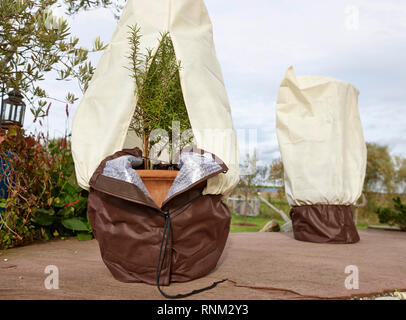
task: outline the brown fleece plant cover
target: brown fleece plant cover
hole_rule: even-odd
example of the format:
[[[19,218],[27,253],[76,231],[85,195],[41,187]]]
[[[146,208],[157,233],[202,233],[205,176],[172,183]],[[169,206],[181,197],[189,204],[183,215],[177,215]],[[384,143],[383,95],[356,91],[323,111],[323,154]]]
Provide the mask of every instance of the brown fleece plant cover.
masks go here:
[[[229,232],[231,216],[228,209],[221,199],[222,195],[202,195],[208,179],[228,170],[225,164],[213,155],[202,150],[186,150],[181,153],[179,159],[179,171],[161,208],[156,205],[136,171],[143,168],[142,152],[136,148],[117,152],[103,160],[91,178],[88,205],[88,213],[95,237],[98,241],[103,261],[117,280],[125,282],[143,282],[156,285],[159,265],[163,266],[158,280],[160,285],[168,285],[171,281],[182,282],[204,276],[214,269],[223,251]],[[168,220],[170,224],[167,247],[162,248]],[[166,250],[161,255],[161,250]]]
[[[359,92],[352,84],[337,79],[315,76],[297,76],[291,66],[280,86],[276,111],[277,135],[284,166],[286,195],[291,208],[291,214],[294,236],[298,240],[322,243],[354,243],[360,240],[354,221],[351,206],[361,197],[366,168],[366,148],[357,104]]]

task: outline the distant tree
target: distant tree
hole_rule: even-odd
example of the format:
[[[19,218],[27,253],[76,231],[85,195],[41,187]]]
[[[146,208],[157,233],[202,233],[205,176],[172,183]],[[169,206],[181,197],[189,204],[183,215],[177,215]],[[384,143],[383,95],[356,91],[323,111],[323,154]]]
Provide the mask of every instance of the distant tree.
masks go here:
[[[395,166],[396,170],[395,179],[396,186],[399,192],[402,193],[406,193],[406,158],[405,158],[398,156],[396,157],[395,158]]]
[[[269,176],[269,180],[276,186],[282,186],[284,189],[284,169],[283,162],[281,158],[276,158],[278,159],[273,159],[271,165],[270,164]]]
[[[281,209],[281,201],[284,197],[285,191],[284,168],[282,158],[276,158],[278,159],[273,159],[270,165],[270,169],[269,180],[275,186],[282,187],[278,189],[277,195],[279,199],[277,206]],[[271,201],[271,197],[269,195],[269,201]]]
[[[240,181],[238,187],[242,193],[245,198],[244,207],[244,224],[246,221],[249,205],[249,198],[257,196],[258,186],[263,184],[267,179],[267,174],[268,172],[267,167],[263,167],[257,166],[257,155],[256,150],[251,157],[248,153],[246,156],[246,159],[242,167],[240,178]]]
[[[367,158],[367,164],[365,180],[364,185],[364,190],[367,192],[384,192],[391,193],[395,191],[394,179],[396,174],[394,161],[391,156],[389,151],[388,146],[384,146],[373,143],[367,143],[367,149],[368,153]]]

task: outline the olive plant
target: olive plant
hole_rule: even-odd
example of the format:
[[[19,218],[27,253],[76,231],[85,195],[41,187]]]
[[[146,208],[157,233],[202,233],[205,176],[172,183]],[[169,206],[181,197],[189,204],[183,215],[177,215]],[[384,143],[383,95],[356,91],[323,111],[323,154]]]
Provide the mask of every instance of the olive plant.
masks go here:
[[[51,9],[58,5],[66,5],[68,13],[73,14],[81,9],[85,10],[103,5],[107,5],[109,1],[102,0],[98,1],[48,0],[0,0],[0,81],[3,95],[14,88],[23,94],[30,109],[36,119],[45,116],[47,100],[52,99],[60,100],[62,98],[50,96],[42,86],[43,81],[49,76],[55,77],[59,80],[65,80],[78,79],[81,90],[85,91],[94,72],[94,68],[88,58],[89,53],[101,51],[106,47],[97,37],[91,50],[79,45],[79,39],[71,35],[70,28],[67,20],[62,16],[55,16]],[[73,103],[78,99],[73,93],[67,93],[65,102]]]

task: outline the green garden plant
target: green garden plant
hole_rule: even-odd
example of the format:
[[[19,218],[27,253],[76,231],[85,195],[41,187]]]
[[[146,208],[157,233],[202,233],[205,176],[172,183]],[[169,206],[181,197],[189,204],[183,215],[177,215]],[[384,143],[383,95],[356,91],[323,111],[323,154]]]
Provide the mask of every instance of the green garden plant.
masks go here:
[[[399,197],[397,197],[393,199],[394,204],[393,209],[387,207],[381,208],[378,209],[377,212],[379,219],[381,223],[386,223],[390,225],[395,225],[399,226],[402,231],[406,231],[406,205],[404,205]]]
[[[88,239],[92,237],[86,209],[87,192],[80,189],[76,183],[73,163],[67,132],[64,138],[50,141],[41,133],[37,136],[30,135],[18,128],[10,128],[0,146],[0,158],[1,162],[0,182],[6,184],[8,196],[0,193],[0,249],[28,243],[34,240],[76,235],[81,239]],[[42,86],[43,81],[50,76],[56,75],[56,80],[77,80],[80,88],[84,93],[95,69],[88,58],[90,54],[103,51],[105,46],[97,37],[91,50],[79,45],[79,39],[71,34],[68,22],[63,16],[55,16],[52,11],[53,6],[61,5],[69,15],[73,15],[81,11],[103,6],[114,7],[111,0],[1,0],[0,5],[0,79],[2,95],[16,88],[25,97],[25,102],[34,116],[34,122],[38,121],[42,127],[41,118],[46,118],[51,104],[50,99],[60,101],[62,97],[50,96]],[[74,102],[79,98],[68,92],[65,99],[69,104]]]
[[[9,129],[5,137],[5,141],[0,146],[0,150],[2,162],[6,158],[8,163],[7,170],[1,174],[1,178],[8,187],[8,198],[0,200],[0,206],[4,208],[0,215],[0,248],[7,248],[28,243],[34,240],[77,235],[81,241],[92,237],[90,226],[87,217],[87,192],[82,190],[76,183],[73,161],[69,143],[66,138],[47,141],[41,136],[36,137],[26,134],[23,129],[15,127]]]
[[[162,143],[160,139],[155,139],[150,135],[153,131],[159,129],[164,130],[168,133],[168,137],[167,141],[163,143],[163,147],[169,147],[169,154],[172,155],[172,151],[175,147],[173,139],[173,124],[178,123],[181,132],[191,128],[183,95],[180,80],[179,71],[182,65],[176,58],[175,52],[169,33],[162,33],[156,50],[150,49],[146,50],[146,53],[140,51],[140,43],[141,35],[139,26],[135,25],[130,27],[130,33],[129,40],[131,51],[130,55],[132,78],[135,80],[137,101],[134,114],[131,122],[130,129],[134,131],[138,137],[143,140],[144,156],[148,158],[152,147],[158,143]],[[149,169],[149,163],[146,169]]]
[[[45,110],[49,99],[62,101],[63,97],[50,96],[42,85],[43,81],[48,77],[57,74],[57,80],[77,80],[81,90],[85,91],[95,69],[88,58],[89,54],[103,51],[105,46],[98,37],[94,42],[92,49],[88,49],[79,44],[79,39],[71,34],[68,22],[63,16],[55,16],[50,9],[57,5],[65,5],[67,13],[74,14],[79,11],[106,5],[110,5],[111,1],[103,0],[88,1],[70,0],[1,0],[0,5],[0,82],[5,88],[5,93],[17,88],[24,96],[27,104],[35,119],[45,117]],[[65,100],[69,103],[74,103],[78,98],[72,93],[67,93]]]

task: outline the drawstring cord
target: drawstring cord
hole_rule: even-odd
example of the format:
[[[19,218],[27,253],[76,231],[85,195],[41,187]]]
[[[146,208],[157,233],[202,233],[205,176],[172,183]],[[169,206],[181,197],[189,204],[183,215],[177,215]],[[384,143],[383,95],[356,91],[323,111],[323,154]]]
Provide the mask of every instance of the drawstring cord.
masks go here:
[[[210,286],[199,289],[194,290],[188,293],[183,294],[171,295],[166,294],[160,287],[160,278],[164,262],[165,262],[167,250],[167,247],[170,235],[171,225],[171,221],[169,212],[165,211],[160,214],[165,217],[165,222],[159,256],[156,277],[156,285],[159,291],[165,298],[172,299],[177,299],[184,298],[215,288],[219,284],[224,282],[229,279],[224,279],[220,281],[215,282]],[[161,261],[162,254],[162,250],[164,248],[163,258]],[[195,199],[191,199],[187,204],[193,201]],[[175,212],[179,210],[181,208],[177,208]]]

